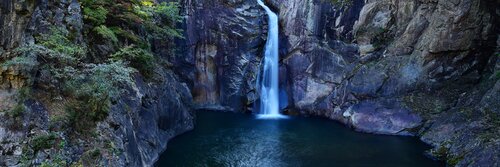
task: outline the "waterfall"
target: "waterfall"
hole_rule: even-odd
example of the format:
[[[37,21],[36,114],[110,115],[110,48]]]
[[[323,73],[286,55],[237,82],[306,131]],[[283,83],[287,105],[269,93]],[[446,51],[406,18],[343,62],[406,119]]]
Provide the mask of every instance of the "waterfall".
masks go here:
[[[266,44],[265,49],[265,56],[263,62],[263,66],[262,73],[258,78],[262,77],[262,80],[258,80],[257,84],[257,88],[260,89],[259,113],[258,118],[267,119],[274,119],[285,118],[286,116],[280,114],[279,107],[279,90],[278,75],[279,69],[278,46],[279,48],[278,41],[279,30],[278,23],[278,18],[277,14],[270,10],[261,0],[257,0],[258,4],[264,8],[268,16],[268,35]]]

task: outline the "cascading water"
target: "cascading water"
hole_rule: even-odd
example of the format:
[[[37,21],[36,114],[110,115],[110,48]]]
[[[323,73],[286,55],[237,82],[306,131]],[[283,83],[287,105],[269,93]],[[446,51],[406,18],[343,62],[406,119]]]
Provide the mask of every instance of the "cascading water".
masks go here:
[[[273,119],[286,118],[286,116],[280,114],[279,109],[279,98],[278,73],[279,69],[278,46],[279,48],[278,41],[278,16],[265,5],[261,0],[257,0],[258,4],[265,9],[269,19],[268,24],[269,24],[268,31],[268,35],[266,44],[265,49],[265,57],[264,57],[262,74],[262,80],[258,80],[257,86],[260,90],[260,113],[257,118],[268,119]]]

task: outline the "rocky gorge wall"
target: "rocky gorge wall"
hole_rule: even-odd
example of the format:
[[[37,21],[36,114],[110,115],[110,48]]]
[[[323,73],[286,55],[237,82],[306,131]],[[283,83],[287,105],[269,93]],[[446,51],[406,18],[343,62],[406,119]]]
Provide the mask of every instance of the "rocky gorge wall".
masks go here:
[[[491,0],[352,0],[345,4],[326,0],[266,0],[267,4],[280,15],[280,86],[288,95],[288,105],[283,111],[291,115],[320,116],[339,121],[359,131],[382,134],[415,135],[436,147],[428,153],[455,166],[498,166],[500,145],[499,96],[500,91],[498,49],[500,45],[498,21],[498,2]],[[184,39],[177,39],[177,54],[169,55],[160,41],[152,41],[155,56],[168,64],[157,69],[158,78],[154,83],[136,73],[133,78],[134,85],[114,101],[107,117],[96,124],[95,138],[76,139],[57,130],[61,125],[51,123],[67,101],[58,97],[47,99],[45,88],[55,82],[37,67],[48,62],[42,59],[20,66],[0,69],[0,120],[5,120],[0,123],[0,166],[39,165],[45,163],[85,161],[106,166],[150,166],[165,148],[169,138],[193,128],[194,115],[191,107],[249,112],[258,96],[255,85],[266,37],[267,16],[256,1],[232,0],[180,0]],[[72,41],[82,45],[92,45],[82,32],[85,27],[80,1],[15,0],[0,2],[0,63],[16,57],[16,47],[36,43],[35,36],[49,31],[52,24],[74,33]],[[4,108],[14,108],[21,97],[19,92],[26,86],[35,88],[30,98],[22,103],[26,108],[22,116],[12,120]],[[35,139],[47,136],[60,147],[33,151]],[[98,43],[96,55],[112,52],[108,43]],[[100,158],[93,158],[95,146],[102,147]],[[10,127],[13,121],[20,122],[16,128]],[[34,154],[27,158],[25,153]]]
[[[383,134],[416,135],[426,142],[436,147],[429,153],[436,157],[447,160],[448,164],[462,166],[490,166],[498,163],[500,141],[494,135],[500,133],[498,121],[499,107],[498,70],[498,35],[498,2],[474,0],[436,0],[432,1],[418,0],[352,0],[342,5],[333,1],[307,0],[269,0],[265,2],[278,13],[280,18],[280,88],[287,90],[289,106],[284,110],[289,114],[311,115],[325,117],[342,122],[360,131]],[[187,80],[193,83],[193,95],[201,97],[197,102],[202,107],[206,104],[221,105],[225,110],[247,111],[255,100],[254,79],[258,71],[254,65],[260,60],[265,36],[260,34],[267,19],[254,1],[207,1],[201,2],[185,1],[186,25],[187,45],[192,46],[189,52],[183,52],[191,58],[185,61],[197,69]],[[232,41],[244,46],[236,52],[232,52]],[[200,47],[196,44],[207,41],[215,46]],[[244,38],[220,38],[240,33]],[[214,6],[216,10],[203,11]],[[236,93],[226,94],[229,89]],[[248,25],[249,22],[262,25]],[[244,54],[252,57],[237,56]],[[205,36],[197,34],[210,34]]]
[[[265,32],[267,29],[263,26],[265,14],[260,9],[256,2],[250,1],[215,1],[193,0],[182,0],[181,3],[183,7],[181,14],[185,17],[185,21],[182,25],[186,39],[178,42],[182,49],[178,54],[183,56],[172,61],[176,66],[176,70],[183,74],[183,79],[188,82],[192,90],[194,100],[198,107],[217,109],[240,111],[246,106],[252,103],[256,99],[255,85],[255,81],[258,71],[264,44],[265,44]]]
[[[46,59],[46,54],[51,56],[55,53],[45,47],[37,45],[33,46],[40,34],[49,33],[53,26],[72,33],[71,40],[81,46],[90,46],[88,35],[84,35],[85,24],[83,20],[82,5],[76,0],[63,1],[31,0],[0,1],[0,121],[0,166],[67,166],[71,165],[90,166],[152,166],[162,152],[166,149],[168,140],[177,135],[192,129],[194,125],[194,114],[192,108],[192,97],[187,85],[179,81],[179,77],[170,68],[162,66],[156,69],[157,73],[156,79],[152,81],[137,72],[132,75],[133,84],[125,88],[126,90],[113,100],[104,120],[98,122],[94,125],[84,123],[89,120],[74,120],[88,126],[94,126],[91,131],[77,132],[76,128],[68,127],[68,120],[64,112],[72,99],[66,98],[64,94],[55,96],[51,87],[59,82],[44,69],[43,64],[48,65],[54,60]],[[41,50],[28,52],[30,56],[39,57],[28,63],[9,67],[5,63],[19,56],[19,49],[26,46]],[[156,52],[157,62],[170,56],[165,52]],[[111,45],[101,44],[100,48],[110,50]],[[30,94],[22,93],[29,90]]]

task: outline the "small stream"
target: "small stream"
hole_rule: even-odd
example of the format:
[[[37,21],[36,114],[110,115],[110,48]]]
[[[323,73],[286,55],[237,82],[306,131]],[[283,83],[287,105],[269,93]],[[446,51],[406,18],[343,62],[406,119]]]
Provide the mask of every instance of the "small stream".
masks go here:
[[[287,119],[276,119],[268,120],[258,119],[255,115],[202,111],[198,111],[196,126],[194,130],[175,138],[168,143],[168,149],[161,156],[156,166],[166,167],[185,166],[213,166],[217,167],[230,166],[266,166],[309,166],[313,167],[324,166],[338,166],[342,167],[357,166],[381,166],[385,167],[420,166],[427,167],[444,166],[444,163],[427,158],[423,152],[431,148],[414,137],[391,136],[367,134],[356,132],[334,121],[318,118],[291,117]]]

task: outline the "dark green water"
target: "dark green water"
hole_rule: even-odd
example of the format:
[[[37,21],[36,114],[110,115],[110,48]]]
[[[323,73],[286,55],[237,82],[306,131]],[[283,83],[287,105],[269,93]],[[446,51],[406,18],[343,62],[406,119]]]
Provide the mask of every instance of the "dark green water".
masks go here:
[[[442,162],[434,161],[424,156],[424,151],[431,148],[415,138],[395,136],[375,135],[355,132],[334,121],[316,118],[293,117],[285,120],[260,120],[251,115],[200,111],[197,115],[197,123],[194,130],[169,141],[167,152],[163,153],[156,165],[161,167],[190,166],[212,166],[216,167],[231,166],[255,166],[259,167],[276,166],[309,166],[313,167],[324,166],[337,166],[341,167],[358,166],[404,167],[409,166],[421,167],[444,166]]]

